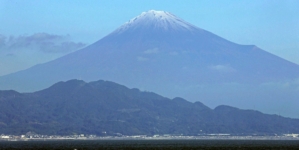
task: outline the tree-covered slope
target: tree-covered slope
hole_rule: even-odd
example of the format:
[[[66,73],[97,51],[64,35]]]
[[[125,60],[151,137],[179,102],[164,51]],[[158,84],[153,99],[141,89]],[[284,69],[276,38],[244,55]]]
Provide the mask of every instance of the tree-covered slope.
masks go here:
[[[126,135],[133,135],[144,134],[148,135],[161,134],[175,134],[194,135],[206,133],[232,133],[237,134],[246,133],[250,134],[257,133],[284,133],[293,132],[299,133],[299,119],[284,118],[276,115],[268,115],[252,110],[242,110],[227,106],[219,106],[215,110],[211,109],[199,102],[192,103],[180,98],[171,99],[149,92],[143,92],[136,89],[130,89],[126,87],[112,82],[106,81],[86,82],[78,80],[69,80],[71,81],[57,83],[46,89],[32,93],[19,93],[15,91],[0,91],[0,133],[11,134],[24,134],[29,131],[31,131],[41,134],[55,134],[64,135],[85,133],[83,134],[113,135],[120,133]]]

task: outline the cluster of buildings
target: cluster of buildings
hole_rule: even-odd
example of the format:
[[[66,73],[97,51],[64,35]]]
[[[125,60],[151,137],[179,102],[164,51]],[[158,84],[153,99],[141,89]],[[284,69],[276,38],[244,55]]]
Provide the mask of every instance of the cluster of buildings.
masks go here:
[[[291,134],[275,135],[271,136],[253,135],[246,135],[242,136],[238,135],[222,134],[209,134],[193,136],[177,135],[166,134],[160,135],[154,135],[150,136],[146,135],[138,135],[128,136],[120,134],[119,134],[115,136],[105,136],[87,135],[83,134],[73,135],[61,136],[63,135],[42,135],[30,132],[29,132],[24,135],[7,135],[1,134],[0,137],[0,142],[1,140],[10,141],[17,141],[38,140],[159,140],[159,139],[163,140],[179,139],[202,140],[200,139],[205,140],[209,139],[214,140],[221,139],[226,140],[224,139],[235,140],[299,140],[299,134]]]
[[[95,135],[86,135],[82,134],[76,135],[69,135],[65,136],[59,135],[42,135],[29,132],[24,135],[7,135],[1,134],[0,136],[0,140],[13,141],[18,141],[35,140],[69,140],[75,140],[94,139],[98,137]]]

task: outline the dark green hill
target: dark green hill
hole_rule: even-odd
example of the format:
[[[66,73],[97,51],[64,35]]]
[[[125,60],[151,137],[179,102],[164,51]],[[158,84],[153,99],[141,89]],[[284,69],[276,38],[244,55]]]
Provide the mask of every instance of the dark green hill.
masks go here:
[[[112,82],[106,81],[86,82],[78,80],[72,80],[65,82],[59,82],[48,88],[34,93],[19,93],[15,91],[0,91],[0,133],[9,134],[24,134],[29,131],[41,134],[55,134],[64,135],[85,133],[83,134],[113,135],[120,133],[126,135],[133,135],[144,134],[148,135],[161,134],[175,134],[194,135],[206,133],[232,133],[237,134],[246,133],[250,134],[299,133],[299,119],[284,118],[276,115],[268,115],[252,110],[242,110],[227,106],[218,106],[215,110],[211,109],[199,102],[192,103],[180,98],[169,99],[150,92],[142,92],[137,89],[130,89],[126,87]]]

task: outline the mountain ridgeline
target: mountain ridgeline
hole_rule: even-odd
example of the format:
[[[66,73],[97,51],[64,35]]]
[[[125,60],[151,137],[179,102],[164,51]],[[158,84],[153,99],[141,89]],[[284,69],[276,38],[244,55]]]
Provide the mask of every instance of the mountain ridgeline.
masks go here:
[[[150,10],[130,20],[100,40],[82,49],[46,63],[37,65],[25,70],[0,77],[0,90],[14,90],[22,92],[31,92],[46,88],[55,83],[61,81],[66,81],[72,79],[81,79],[87,81],[95,81],[101,79],[116,82],[127,86],[131,88],[138,87],[143,90],[152,91],[172,98],[177,96],[185,98],[192,102],[201,101],[212,108],[223,104],[245,109],[256,109],[265,113],[273,113],[291,117],[298,117],[299,95],[298,89],[299,67],[298,65],[271,54],[253,45],[242,45],[231,42],[208,31],[204,30],[189,23],[168,12]]]
[[[41,134],[56,134],[60,135],[81,134],[114,135],[122,134],[125,135],[151,135],[160,134],[193,135],[215,133],[248,134],[268,134],[299,133],[299,119],[294,119],[286,118],[276,115],[269,115],[253,110],[244,110],[224,105],[211,109],[200,102],[190,102],[180,98],[169,99],[151,92],[143,92],[135,88],[131,89],[113,82],[105,81],[101,80],[87,83],[81,80],[70,80],[66,82],[59,82],[48,88],[43,90],[31,93],[20,93],[11,90],[7,91],[0,91],[0,133],[9,134],[24,134],[29,131]]]

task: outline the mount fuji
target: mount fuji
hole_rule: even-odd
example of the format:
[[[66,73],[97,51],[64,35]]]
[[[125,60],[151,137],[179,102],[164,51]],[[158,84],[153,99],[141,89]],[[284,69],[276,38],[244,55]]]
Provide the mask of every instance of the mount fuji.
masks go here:
[[[197,27],[177,17],[169,12],[150,10],[130,20],[105,37],[94,43],[82,49],[49,62],[37,65],[25,70],[0,77],[0,89],[4,90],[13,89],[22,92],[27,92],[36,91],[47,87],[59,81],[65,81],[71,79],[81,79],[87,81],[92,81],[101,79],[108,80],[122,84],[132,88],[136,87],[148,91],[152,91],[171,98],[178,96],[183,97],[191,101],[201,101],[210,107],[214,107],[223,104],[246,109],[255,109],[267,113],[273,113],[285,116],[299,118],[298,106],[299,88],[299,67],[298,65],[271,54],[253,45],[242,45],[234,43],[205,30]]]

